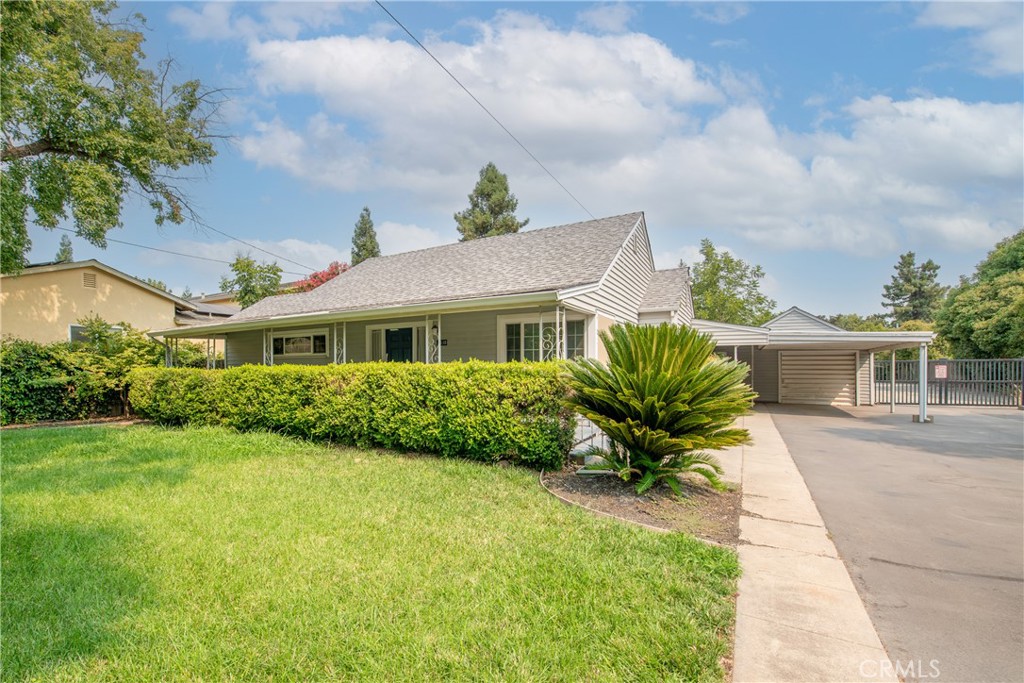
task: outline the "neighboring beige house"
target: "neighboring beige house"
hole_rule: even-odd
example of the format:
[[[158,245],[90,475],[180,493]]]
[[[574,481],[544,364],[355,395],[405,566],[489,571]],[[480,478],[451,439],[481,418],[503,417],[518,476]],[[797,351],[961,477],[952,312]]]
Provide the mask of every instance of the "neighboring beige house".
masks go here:
[[[200,296],[191,298],[190,301],[195,303],[234,307],[236,313],[241,308],[237,299],[237,291],[227,291],[208,294],[204,294]],[[281,282],[278,288],[278,294],[286,293],[298,285],[300,281]]]
[[[77,321],[95,314],[111,324],[123,322],[144,331],[205,324],[229,316],[238,311],[237,307],[210,306],[187,301],[95,260],[34,265],[26,267],[19,275],[0,275],[0,335],[47,343],[73,340],[81,328]]]

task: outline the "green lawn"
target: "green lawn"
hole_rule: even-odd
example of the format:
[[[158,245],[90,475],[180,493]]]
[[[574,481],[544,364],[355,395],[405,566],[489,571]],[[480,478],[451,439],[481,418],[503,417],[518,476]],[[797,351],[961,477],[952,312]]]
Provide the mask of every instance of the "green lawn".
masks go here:
[[[2,671],[4,680],[330,679],[623,680],[721,680],[720,658],[729,654],[737,560],[732,551],[707,546],[683,534],[660,534],[593,517],[555,501],[538,487],[535,472],[456,461],[323,447],[266,434],[239,434],[224,430],[96,427],[13,431],[2,435]]]

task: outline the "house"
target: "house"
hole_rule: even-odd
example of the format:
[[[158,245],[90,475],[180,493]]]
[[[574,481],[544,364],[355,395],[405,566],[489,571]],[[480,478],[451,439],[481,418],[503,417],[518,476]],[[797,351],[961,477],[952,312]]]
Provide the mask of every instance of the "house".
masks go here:
[[[239,308],[194,303],[183,299],[95,260],[72,262],[57,262],[29,265],[19,275],[0,275],[0,334],[43,343],[77,340],[81,330],[79,319],[95,315],[110,323],[125,322],[140,330],[148,330],[195,326],[225,319],[238,312]]]
[[[710,331],[722,348],[751,359],[752,379],[764,384],[754,362],[773,334],[771,352],[786,348],[786,378],[797,376],[790,366],[805,350],[827,361],[838,348],[861,371],[860,351],[869,359],[872,350],[931,342],[931,333],[870,338],[822,329],[818,336],[832,334],[836,339],[811,338],[785,329],[795,314],[790,310],[771,323],[778,327],[748,328],[694,320],[687,267],[655,271],[644,213],[634,213],[368,259],[313,291],[274,296],[261,301],[226,320],[191,330],[167,329],[155,333],[169,338],[223,338],[227,365],[292,363],[317,364],[370,361],[436,362],[472,358],[496,362],[582,357],[605,359],[598,333],[617,323],[694,325]],[[834,400],[845,400],[850,392],[825,377],[811,399],[835,391]],[[766,400],[802,400],[805,395],[791,391],[766,393]]]
[[[232,307],[234,308],[234,313],[241,309],[237,297],[238,291],[225,291],[208,294],[204,294],[190,299],[193,303]],[[301,281],[281,282],[278,288],[278,293],[285,293],[295,288]]]

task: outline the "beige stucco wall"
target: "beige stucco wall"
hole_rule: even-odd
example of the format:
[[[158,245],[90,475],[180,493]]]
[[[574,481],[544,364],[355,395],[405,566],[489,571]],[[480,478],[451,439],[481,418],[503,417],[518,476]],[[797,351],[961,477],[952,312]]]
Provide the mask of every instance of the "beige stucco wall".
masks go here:
[[[141,330],[174,328],[175,305],[172,301],[92,266],[78,268],[0,277],[0,334],[41,342],[67,341],[69,326],[84,317],[95,313],[110,323],[126,322]],[[96,288],[83,287],[83,273],[91,273],[96,275]]]
[[[615,320],[600,314],[597,315],[598,334],[609,329],[611,327],[616,324]],[[597,359],[603,362],[608,362],[608,357],[607,352],[599,336],[598,335],[597,348]]]

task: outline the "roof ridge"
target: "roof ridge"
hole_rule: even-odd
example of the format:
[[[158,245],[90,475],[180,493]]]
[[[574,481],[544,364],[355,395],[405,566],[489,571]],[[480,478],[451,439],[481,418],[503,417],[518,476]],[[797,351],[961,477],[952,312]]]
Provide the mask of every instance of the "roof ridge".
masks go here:
[[[550,226],[512,233],[508,233],[469,240],[461,240],[454,242],[436,245],[429,247],[373,257],[362,262],[350,268],[346,273],[350,272],[363,263],[373,262],[411,254],[416,254],[439,249],[456,247],[463,244],[472,244],[482,239],[491,240],[499,240],[534,234],[572,227],[601,221],[612,220],[633,215],[642,215],[644,211],[634,211],[621,214]]]

